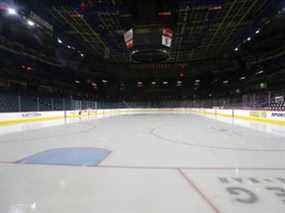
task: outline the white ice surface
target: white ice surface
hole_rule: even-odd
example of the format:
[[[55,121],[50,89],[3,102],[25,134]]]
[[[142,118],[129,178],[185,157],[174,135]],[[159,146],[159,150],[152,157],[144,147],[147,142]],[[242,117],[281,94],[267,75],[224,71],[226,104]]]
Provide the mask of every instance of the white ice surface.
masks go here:
[[[0,127],[0,213],[28,213],[32,212],[49,213],[75,212],[126,213],[137,212],[141,213],[206,212],[227,212],[232,213],[239,212],[285,212],[285,180],[285,128],[266,124],[238,121],[224,118],[214,119],[191,114],[153,114],[149,115],[134,115],[84,121],[83,120],[72,123],[54,122],[52,127],[39,128],[42,123],[22,124],[18,126]],[[97,167],[48,166],[38,165],[17,165],[13,162],[34,154],[51,149],[65,147],[93,147],[109,149],[113,152]],[[220,178],[228,182],[221,182]]]

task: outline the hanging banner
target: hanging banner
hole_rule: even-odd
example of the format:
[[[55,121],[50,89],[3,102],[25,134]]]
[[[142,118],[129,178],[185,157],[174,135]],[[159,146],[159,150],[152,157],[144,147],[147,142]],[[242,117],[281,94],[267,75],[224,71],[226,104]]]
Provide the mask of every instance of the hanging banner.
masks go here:
[[[124,34],[124,39],[128,49],[132,48],[133,46],[133,29],[131,29],[125,33]]]
[[[171,28],[164,28],[163,31],[163,36],[164,34],[167,38],[168,37],[172,38],[173,36],[173,32]]]
[[[129,40],[126,44],[128,49],[131,49],[133,46],[133,40]]]
[[[163,28],[162,35],[162,45],[169,47],[171,47],[172,43],[173,36],[173,32],[171,28]]]
[[[172,38],[168,37],[167,37],[163,35],[162,38],[162,45],[169,47],[171,47],[172,43]]]

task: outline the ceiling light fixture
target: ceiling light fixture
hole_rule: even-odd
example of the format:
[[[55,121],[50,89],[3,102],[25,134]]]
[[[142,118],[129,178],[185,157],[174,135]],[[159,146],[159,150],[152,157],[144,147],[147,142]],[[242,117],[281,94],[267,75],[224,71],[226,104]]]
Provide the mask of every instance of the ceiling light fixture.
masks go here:
[[[181,87],[183,82],[181,81],[177,81],[177,87]]]
[[[57,40],[59,44],[62,44],[63,42],[59,37]]]
[[[27,20],[27,23],[28,25],[33,27],[34,25],[35,27],[35,22],[34,22],[31,20]]]
[[[263,69],[262,71],[261,69],[260,71],[256,73],[258,75],[264,73]]]
[[[17,9],[11,8],[7,8],[7,13],[10,15],[18,15],[17,11],[15,10]]]

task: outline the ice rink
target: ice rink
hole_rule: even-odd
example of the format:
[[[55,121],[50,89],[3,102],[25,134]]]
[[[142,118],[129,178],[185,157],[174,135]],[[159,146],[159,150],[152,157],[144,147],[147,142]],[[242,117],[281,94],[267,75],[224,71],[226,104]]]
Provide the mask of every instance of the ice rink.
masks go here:
[[[76,213],[80,212],[121,213],[212,213],[269,213],[285,213],[285,127],[253,122],[203,116],[192,114],[156,113],[119,116],[100,119],[76,120],[72,122],[56,121],[46,123],[21,124],[8,127],[0,127],[0,213]],[[98,153],[98,159],[93,158],[93,151]]]

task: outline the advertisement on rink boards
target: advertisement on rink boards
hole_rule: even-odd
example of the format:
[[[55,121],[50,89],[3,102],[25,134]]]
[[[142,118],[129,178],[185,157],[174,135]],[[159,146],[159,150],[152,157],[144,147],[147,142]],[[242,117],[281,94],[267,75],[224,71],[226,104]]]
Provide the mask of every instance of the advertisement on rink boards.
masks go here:
[[[24,119],[43,118],[51,117],[55,117],[62,116],[64,115],[63,111],[56,111],[52,112],[30,112],[12,113],[0,113],[0,121],[3,120],[7,120]]]
[[[259,120],[262,121],[262,120],[266,121],[278,121],[285,122],[285,111],[273,111],[253,110],[247,110],[237,109],[239,110],[231,109],[223,109],[211,108],[213,109],[207,108],[191,108],[190,111],[195,112],[201,114],[209,114],[221,116],[237,118],[246,119],[254,118]]]
[[[250,116],[252,117],[264,119],[277,120],[281,120],[285,121],[285,113],[284,111],[280,111],[280,112],[278,111],[274,112],[276,111],[249,111]]]
[[[284,120],[285,122],[285,112],[270,112],[269,114],[269,118],[276,120]]]
[[[42,115],[42,113],[38,112],[26,112],[28,113],[23,113],[22,116],[24,118],[28,118],[41,117]]]
[[[250,116],[258,118],[267,118],[267,112],[265,111],[250,111]]]

